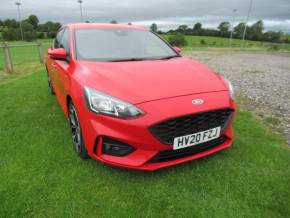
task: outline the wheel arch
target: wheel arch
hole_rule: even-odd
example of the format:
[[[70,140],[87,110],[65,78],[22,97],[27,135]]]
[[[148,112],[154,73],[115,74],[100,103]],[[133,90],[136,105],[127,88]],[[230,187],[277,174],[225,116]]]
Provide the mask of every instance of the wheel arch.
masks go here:
[[[72,99],[70,95],[68,94],[66,97],[66,114],[65,112],[66,116],[67,117],[68,117],[69,107],[70,102],[72,102]]]

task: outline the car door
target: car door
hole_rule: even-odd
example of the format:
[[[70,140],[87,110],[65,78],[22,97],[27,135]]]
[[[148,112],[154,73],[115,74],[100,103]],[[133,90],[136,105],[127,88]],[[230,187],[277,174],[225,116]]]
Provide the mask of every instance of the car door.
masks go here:
[[[55,76],[56,71],[55,66],[56,66],[55,59],[51,58],[48,54],[47,59],[47,65],[46,65],[49,75],[51,79],[52,86],[54,87],[54,91],[56,91]],[[54,40],[52,47],[52,49],[59,48],[61,39],[64,31],[63,27],[62,29],[59,30]]]
[[[63,28],[63,32],[58,45],[56,45],[60,48],[64,48],[67,52],[67,56],[66,60],[54,60],[54,65],[55,71],[54,78],[56,93],[58,99],[64,111],[65,109],[66,111],[66,97],[69,92],[70,82],[69,76],[70,76],[69,72],[70,62],[70,32],[68,28]]]

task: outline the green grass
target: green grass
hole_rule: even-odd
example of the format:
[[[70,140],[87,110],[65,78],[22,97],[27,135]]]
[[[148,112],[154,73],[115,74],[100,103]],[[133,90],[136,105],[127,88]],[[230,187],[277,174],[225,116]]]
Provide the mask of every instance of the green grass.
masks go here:
[[[39,61],[38,48],[37,46],[26,46],[24,47],[14,47],[10,48],[10,53],[13,65],[17,68],[20,65],[26,64],[27,63],[32,64],[30,63]],[[12,46],[17,45],[29,45],[36,44],[36,42],[28,42],[16,41],[8,42],[8,44]],[[3,52],[1,47],[0,56],[0,74],[3,73],[4,69],[4,65]],[[44,40],[43,43],[43,50],[44,54],[45,54],[47,50],[51,45],[51,39],[50,41]]]
[[[0,84],[5,83],[36,71],[40,69],[42,69],[43,65],[41,65],[39,59],[38,48],[35,46],[26,46],[24,47],[14,47],[10,48],[10,53],[13,65],[13,73],[7,73],[5,69],[4,68],[4,63],[2,47],[0,50]],[[51,40],[49,40],[45,39],[40,41],[43,43],[43,54],[45,55],[47,50],[51,45]],[[38,43],[36,42],[27,42],[17,41],[13,41],[8,43],[10,45],[30,45]]]
[[[83,161],[74,154],[71,142],[68,124],[55,98],[48,94],[46,83],[45,71],[41,70],[12,82],[0,85],[0,119],[0,217],[290,217],[290,149],[280,137],[273,135],[270,129],[259,122],[248,112],[239,112],[234,127],[236,136],[233,147],[214,155],[182,165],[154,172],[140,172],[114,168],[106,166],[92,160]]]
[[[229,38],[216,37],[204,36],[185,36],[188,44],[184,49],[187,50],[240,50],[241,40],[239,39],[233,39],[232,43],[232,47],[230,49],[229,42]],[[285,51],[290,51],[290,44],[284,44],[272,43],[264,42],[252,41],[246,40],[245,43],[246,48],[242,50],[253,51],[266,51],[270,50]],[[162,35],[163,39],[167,39],[171,36],[169,35]],[[201,44],[201,40],[205,40],[205,44]]]
[[[285,34],[283,37],[283,39],[287,39],[290,40],[290,34]]]

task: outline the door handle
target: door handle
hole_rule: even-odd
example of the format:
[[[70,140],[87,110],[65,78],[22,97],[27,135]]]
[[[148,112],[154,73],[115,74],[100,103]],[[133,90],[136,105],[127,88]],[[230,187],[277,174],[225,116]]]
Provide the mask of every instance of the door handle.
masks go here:
[[[51,66],[55,68],[56,66],[56,64],[52,63]]]

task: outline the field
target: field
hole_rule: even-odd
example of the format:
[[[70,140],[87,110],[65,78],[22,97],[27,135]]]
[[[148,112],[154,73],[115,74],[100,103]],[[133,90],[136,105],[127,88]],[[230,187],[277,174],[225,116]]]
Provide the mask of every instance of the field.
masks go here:
[[[285,34],[283,38],[286,39],[290,40],[290,34],[286,34],[286,36]]]
[[[24,47],[16,47],[10,48],[11,57],[14,65],[15,63],[16,65],[39,60],[38,52],[38,48],[35,46],[28,46]],[[19,45],[30,45],[38,43],[36,42],[26,42],[16,41],[8,42],[8,44],[12,46]],[[42,40],[44,52],[46,52],[47,48],[51,46],[51,40]],[[3,70],[4,65],[2,48],[1,47],[0,58],[0,71]]]
[[[202,36],[185,36],[186,40],[188,44],[184,49],[187,50],[230,50],[228,51],[240,50],[241,40],[239,39],[233,39],[232,42],[232,47],[230,47],[229,39],[227,38],[216,37]],[[282,44],[274,43],[262,42],[245,40],[245,47],[247,47],[242,50],[253,51],[290,51],[290,44]],[[161,35],[163,38],[167,40],[170,36],[171,35]],[[203,39],[204,43],[200,43]]]
[[[23,47],[11,47],[10,49],[10,53],[14,69],[14,73],[13,74],[9,74],[5,72],[4,68],[4,64],[3,53],[2,48],[0,48],[0,83],[5,81],[9,79],[18,78],[18,77],[36,70],[40,69],[41,65],[39,63],[39,57],[38,50],[37,46],[27,46]],[[8,42],[8,44],[13,46],[16,45],[29,45],[36,44],[36,42],[26,42],[14,41],[12,42]],[[43,45],[43,50],[44,54],[45,54],[47,50],[51,45],[51,40],[44,40],[42,41]]]
[[[249,112],[239,111],[234,127],[236,134],[235,142],[232,148],[206,158],[156,172],[145,172],[131,171],[109,167],[92,160],[83,161],[74,154],[67,122],[55,98],[48,93],[47,88],[45,71],[42,70],[8,83],[0,85],[0,103],[1,107],[0,138],[1,143],[0,150],[0,217],[290,217],[290,211],[290,150],[281,138],[273,134],[270,129],[257,121]]]
[[[35,47],[26,47],[11,49],[15,70],[14,74],[8,74],[3,71],[2,52],[0,54],[0,119],[0,217],[290,217],[290,150],[284,139],[277,135],[273,134],[272,130],[247,111],[240,110],[234,123],[235,135],[235,141],[233,147],[214,155],[182,165],[154,172],[142,172],[113,168],[92,160],[83,161],[74,154],[68,124],[55,98],[48,93],[45,68],[38,63],[37,51]],[[190,44],[186,49],[194,48],[207,50],[207,47],[197,47],[200,39],[188,37]],[[225,48],[226,38],[216,42],[216,49]],[[213,38],[205,39],[209,43]]]

